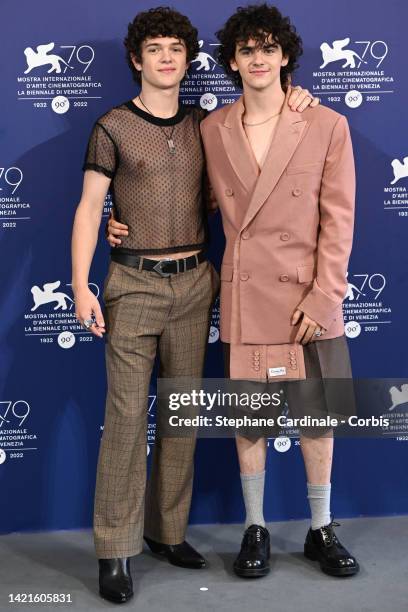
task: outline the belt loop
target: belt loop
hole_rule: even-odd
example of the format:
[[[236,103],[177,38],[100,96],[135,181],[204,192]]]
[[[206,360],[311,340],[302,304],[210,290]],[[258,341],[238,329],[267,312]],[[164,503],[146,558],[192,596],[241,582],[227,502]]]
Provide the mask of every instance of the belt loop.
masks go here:
[[[176,261],[177,275],[180,271],[180,267],[179,264],[180,260],[178,259],[174,260]]]
[[[142,255],[139,259],[138,268],[137,268],[140,273],[142,271],[143,261],[144,257],[143,259]]]
[[[183,258],[183,272],[186,272],[187,270],[187,258],[185,258],[187,257]]]
[[[196,252],[194,256],[195,256],[196,263],[196,267],[198,267],[199,264],[198,255]]]

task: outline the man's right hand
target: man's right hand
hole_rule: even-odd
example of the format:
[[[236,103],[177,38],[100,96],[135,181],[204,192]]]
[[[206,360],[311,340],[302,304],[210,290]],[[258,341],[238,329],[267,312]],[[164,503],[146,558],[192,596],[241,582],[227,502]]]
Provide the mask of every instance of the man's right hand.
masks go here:
[[[88,320],[95,319],[95,323],[86,329],[98,337],[103,337],[103,335],[106,331],[105,324],[100,305],[94,293],[87,287],[85,287],[80,289],[74,290],[75,312],[78,320],[84,327],[84,320]]]
[[[122,241],[116,237],[121,235],[126,236],[128,235],[128,226],[119,222],[115,220],[112,212],[109,217],[108,223],[107,223],[105,232],[106,238],[111,247],[114,247],[121,244]]]

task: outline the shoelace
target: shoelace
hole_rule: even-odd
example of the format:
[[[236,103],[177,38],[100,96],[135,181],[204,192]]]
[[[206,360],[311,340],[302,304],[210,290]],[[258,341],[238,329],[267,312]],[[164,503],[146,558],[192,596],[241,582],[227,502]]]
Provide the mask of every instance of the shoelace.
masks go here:
[[[328,525],[321,528],[320,528],[325,546],[329,547],[335,544],[339,543],[337,538],[334,532],[333,531],[333,527],[337,527],[340,526],[340,523],[333,521]]]
[[[260,528],[255,531],[250,531],[245,534],[245,544],[250,546],[260,544],[262,539]]]

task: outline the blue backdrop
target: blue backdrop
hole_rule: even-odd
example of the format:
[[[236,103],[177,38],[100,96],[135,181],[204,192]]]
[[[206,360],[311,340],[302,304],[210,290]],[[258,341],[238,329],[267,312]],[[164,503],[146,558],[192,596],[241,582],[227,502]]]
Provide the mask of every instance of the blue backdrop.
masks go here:
[[[40,3],[3,1],[0,9],[2,28],[0,123],[0,227],[1,231],[0,310],[0,531],[69,528],[91,526],[97,453],[103,425],[105,382],[103,342],[82,330],[76,322],[72,298],[70,260],[70,237],[74,213],[81,194],[83,156],[93,121],[111,107],[135,96],[136,89],[124,57],[123,37],[136,12],[157,5],[153,2],[97,0],[73,0],[66,6],[46,0]],[[304,55],[294,80],[321,97],[322,102],[347,116],[352,131],[358,179],[356,227],[344,312],[355,377],[407,378],[408,354],[406,346],[407,306],[408,145],[405,109],[407,97],[405,24],[408,18],[408,5],[402,0],[359,2],[348,0],[316,0],[312,3],[282,0],[278,7],[291,17],[304,41]],[[393,430],[379,439],[336,440],[333,475],[333,510],[335,517],[408,512],[408,487],[406,470],[408,429],[408,387],[387,387],[383,411],[392,419]],[[233,440],[200,440],[197,447],[195,488],[190,522],[231,522],[243,519],[238,467]],[[201,49],[182,88],[183,101],[210,109],[234,101],[238,95],[215,61],[216,41],[214,33],[238,6],[231,0],[194,5],[186,0],[175,0],[172,6],[189,16],[199,29]],[[299,446],[294,438],[280,453],[270,441],[265,509],[267,520],[308,517],[304,471]],[[205,375],[219,378],[223,373],[218,329],[219,309],[215,304]],[[98,296],[108,264],[108,250],[102,232],[90,275],[91,288]],[[218,267],[222,253],[223,237],[218,216],[211,221],[212,241],[210,256]],[[154,388],[152,384],[149,426],[149,448],[154,442]],[[111,206],[107,198],[102,227]]]

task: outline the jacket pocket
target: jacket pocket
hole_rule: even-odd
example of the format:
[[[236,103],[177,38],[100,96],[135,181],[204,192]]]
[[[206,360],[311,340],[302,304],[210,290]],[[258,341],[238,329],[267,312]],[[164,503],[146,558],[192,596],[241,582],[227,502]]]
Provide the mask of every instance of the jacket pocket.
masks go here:
[[[324,163],[323,159],[322,161],[305,164],[299,165],[291,165],[287,166],[286,170],[286,174],[290,175],[293,174],[301,174],[318,173],[322,171]]]
[[[227,281],[231,282],[233,278],[233,265],[231,264],[222,264],[221,268],[220,277],[221,281]]]
[[[311,282],[313,281],[315,276],[314,269],[315,269],[314,265],[306,265],[304,266],[298,266],[297,269],[298,283],[304,283]]]

